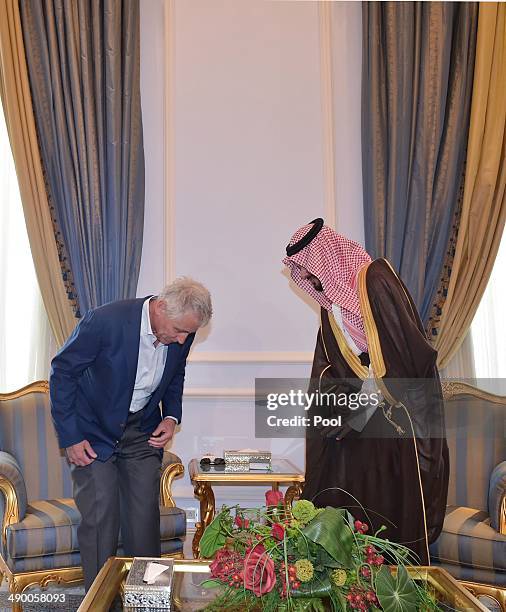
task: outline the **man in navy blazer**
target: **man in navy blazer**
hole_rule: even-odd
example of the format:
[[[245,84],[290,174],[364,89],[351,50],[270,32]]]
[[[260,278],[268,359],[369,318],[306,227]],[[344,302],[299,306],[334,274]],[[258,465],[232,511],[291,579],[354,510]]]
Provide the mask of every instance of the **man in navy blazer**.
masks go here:
[[[86,313],[53,361],[50,379],[51,410],[60,446],[65,449],[71,466],[75,500],[82,517],[78,533],[85,583],[87,590],[104,562],[117,551],[119,529],[121,525],[124,555],[160,557],[159,480],[163,448],[172,437],[176,426],[181,421],[183,389],[186,361],[196,331],[210,320],[212,309],[209,292],[203,285],[187,278],[181,278],[165,288],[159,295],[110,303]]]

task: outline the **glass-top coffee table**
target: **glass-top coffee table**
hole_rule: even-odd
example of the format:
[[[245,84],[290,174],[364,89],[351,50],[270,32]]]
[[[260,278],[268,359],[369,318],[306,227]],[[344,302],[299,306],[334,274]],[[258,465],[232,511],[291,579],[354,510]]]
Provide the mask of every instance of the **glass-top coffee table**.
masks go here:
[[[210,577],[209,561],[177,559],[174,562],[174,574],[172,590],[173,595],[172,599],[173,609],[179,612],[193,612],[204,609],[217,595],[217,589],[207,589],[200,586],[202,582]],[[134,612],[132,608],[123,607],[121,597],[122,589],[132,562],[132,558],[111,557],[104,565],[87,594],[77,612]],[[408,567],[408,572],[414,579],[427,581],[434,589],[439,599],[447,605],[446,609],[470,612],[488,612],[487,608],[480,603],[469,591],[442,568],[434,567]],[[158,608],[143,609],[150,612],[161,612]]]
[[[234,471],[227,471],[227,466],[201,466],[198,459],[191,459],[188,468],[191,481],[194,487],[194,493],[200,503],[200,522],[196,524],[196,531],[193,539],[192,548],[194,558],[199,558],[199,543],[205,529],[213,520],[215,513],[215,498],[212,485],[268,485],[274,490],[278,490],[280,485],[288,486],[285,495],[285,502],[288,506],[301,495],[304,476],[300,469],[286,459],[272,459],[271,469],[255,470],[246,469],[239,471],[234,467]]]
[[[79,608],[77,612],[132,612],[140,609],[124,607],[121,598],[123,586],[131,566],[133,558],[111,557],[102,568]],[[196,560],[174,559],[174,574],[172,588],[172,600],[174,609],[180,611],[191,612],[202,609],[216,597],[216,589],[206,589],[199,586],[202,582],[210,577],[209,562],[202,560]],[[149,608],[149,612],[156,612],[156,608]]]

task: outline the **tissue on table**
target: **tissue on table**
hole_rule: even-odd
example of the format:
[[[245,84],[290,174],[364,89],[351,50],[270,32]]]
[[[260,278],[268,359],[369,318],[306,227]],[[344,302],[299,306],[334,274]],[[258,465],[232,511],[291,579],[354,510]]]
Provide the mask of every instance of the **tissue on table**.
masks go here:
[[[145,582],[148,584],[154,584],[157,578],[162,573],[172,569],[171,567],[161,564],[157,562],[148,562],[144,573],[143,580]]]
[[[167,610],[171,610],[171,596],[173,572],[173,559],[160,558],[135,557],[132,564],[124,586],[124,604],[125,608],[154,608]]]

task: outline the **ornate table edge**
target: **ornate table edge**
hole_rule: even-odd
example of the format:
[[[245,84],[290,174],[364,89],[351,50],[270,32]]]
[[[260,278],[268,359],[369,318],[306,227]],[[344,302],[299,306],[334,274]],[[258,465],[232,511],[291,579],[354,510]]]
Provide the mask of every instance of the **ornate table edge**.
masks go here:
[[[506,588],[495,585],[480,583],[464,580],[457,580],[462,585],[477,598],[482,595],[486,596],[494,600],[500,607],[503,612],[506,612]]]
[[[504,592],[504,589],[490,585],[484,585],[459,581],[450,575],[448,571],[443,568],[431,566],[412,566],[407,569],[411,576],[426,580],[435,585],[452,599],[459,610],[466,611],[488,612],[487,608],[477,599],[471,589],[479,587],[487,587],[492,590]],[[120,557],[111,557],[102,568],[91,588],[86,595],[77,612],[108,612],[112,602],[120,590],[122,580],[126,575],[132,562],[132,558]],[[200,559],[184,559],[180,558],[174,560],[174,573],[189,572],[208,573],[210,560]],[[485,594],[482,588],[479,594]]]

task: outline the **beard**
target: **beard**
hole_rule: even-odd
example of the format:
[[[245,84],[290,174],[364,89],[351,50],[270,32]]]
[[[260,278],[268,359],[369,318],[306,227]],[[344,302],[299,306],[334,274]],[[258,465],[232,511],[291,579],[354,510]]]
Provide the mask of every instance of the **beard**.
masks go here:
[[[319,292],[323,292],[323,287],[321,283],[318,278],[314,277],[310,279],[309,280],[309,281],[315,290]]]

